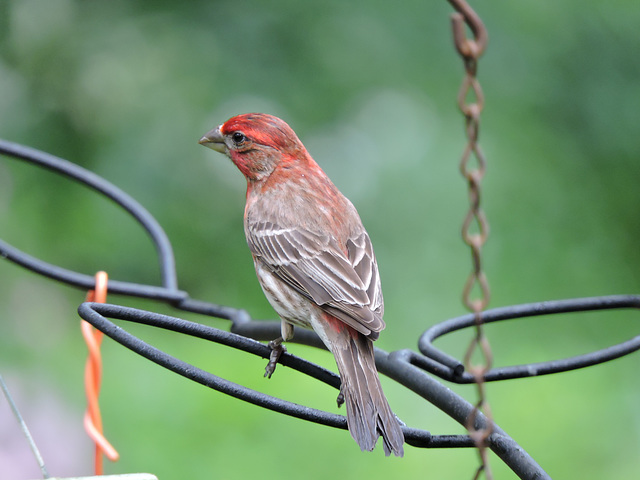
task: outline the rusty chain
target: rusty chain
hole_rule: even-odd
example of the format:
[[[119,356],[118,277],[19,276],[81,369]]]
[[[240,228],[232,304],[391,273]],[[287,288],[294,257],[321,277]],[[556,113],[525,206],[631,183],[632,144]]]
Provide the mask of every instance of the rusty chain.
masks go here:
[[[488,307],[490,296],[490,290],[487,278],[482,267],[482,249],[489,235],[489,224],[481,206],[481,183],[486,170],[486,159],[478,143],[480,120],[480,116],[484,106],[484,97],[479,83],[476,77],[478,60],[485,50],[488,38],[486,29],[480,18],[464,0],[448,0],[457,11],[451,15],[454,44],[464,63],[465,74],[457,99],[458,105],[465,118],[467,144],[460,161],[460,171],[467,181],[470,207],[462,226],[462,239],[471,248],[472,262],[472,271],[465,283],[462,296],[465,307],[474,314],[475,333],[466,351],[464,358],[465,368],[473,375],[477,389],[478,400],[468,418],[466,426],[477,447],[481,463],[474,475],[474,479],[478,479],[483,472],[488,480],[493,479],[488,460],[488,439],[493,430],[493,423],[486,392],[485,374],[492,368],[493,357],[489,342],[484,333],[482,312]],[[489,422],[485,428],[478,427],[476,420],[481,410]],[[467,38],[465,30],[465,23],[473,33],[473,39]],[[474,364],[472,358],[479,354],[482,358],[481,364]],[[471,165],[471,159],[475,159],[475,166]],[[473,293],[479,289],[479,296]]]

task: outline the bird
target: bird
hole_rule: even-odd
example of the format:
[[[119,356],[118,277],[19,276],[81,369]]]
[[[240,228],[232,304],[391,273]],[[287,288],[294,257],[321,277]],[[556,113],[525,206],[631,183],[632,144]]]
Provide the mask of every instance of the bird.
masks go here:
[[[281,319],[281,336],[269,343],[271,353],[264,377],[271,377],[281,354],[285,351],[283,343],[293,338],[294,326],[313,329],[335,358],[341,381],[338,406],[346,403],[347,430],[363,451],[372,451],[381,436],[385,455],[403,456],[404,434],[399,420],[392,411],[382,389],[375,363],[373,343],[385,327],[383,317],[384,305],[378,266],[370,238],[353,204],[341,193],[311,156],[291,127],[278,117],[262,113],[248,113],[235,116],[208,132],[199,140],[200,144],[227,155],[247,180],[244,230],[259,282],[267,299]]]

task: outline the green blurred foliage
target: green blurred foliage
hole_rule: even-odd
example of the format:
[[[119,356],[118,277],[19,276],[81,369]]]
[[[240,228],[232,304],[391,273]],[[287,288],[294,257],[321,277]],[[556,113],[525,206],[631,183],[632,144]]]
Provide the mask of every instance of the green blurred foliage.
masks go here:
[[[459,296],[470,267],[470,256],[458,236],[468,197],[456,163],[464,147],[463,121],[454,104],[463,70],[451,42],[448,2],[275,1],[107,2],[68,0],[0,0],[0,137],[59,155],[98,173],[135,197],[160,221],[174,244],[181,287],[196,298],[247,309],[256,318],[275,317],[257,285],[242,231],[244,180],[227,159],[197,145],[199,136],[236,113],[264,110],[288,120],[329,176],[357,206],[374,242],[383,278],[388,326],[378,343],[384,349],[414,348],[418,335],[430,325],[463,312]],[[484,253],[495,306],[572,297],[636,292],[640,289],[639,208],[640,7],[630,0],[591,4],[567,0],[560,2],[472,2],[489,29],[490,45],[478,68],[486,99],[480,138],[489,163],[482,196],[492,232]],[[408,448],[404,460],[360,452],[348,434],[262,410],[190,383],[105,340],[102,403],[106,433],[123,456],[108,472],[150,471],[162,479],[201,478],[471,478],[477,455],[471,450],[440,451]],[[568,374],[489,385],[488,395],[496,420],[555,478],[628,479],[640,472],[640,428],[638,355],[608,364]],[[0,266],[0,369],[14,389],[53,475],[90,474],[92,449],[82,433],[84,348],[75,311],[84,294],[2,262]],[[149,239],[131,219],[107,201],[48,172],[5,158],[0,161],[0,236],[25,251],[56,264],[87,273],[105,269],[115,279],[158,284],[158,269]],[[548,360],[590,351],[638,334],[630,311],[516,321],[486,328],[499,365]],[[142,337],[221,376],[283,398],[335,412],[335,392],[282,367],[270,382],[262,378],[263,361],[215,346],[133,326]],[[438,434],[463,433],[463,429],[417,396],[383,378],[391,406],[406,423]],[[4,402],[0,402],[0,478],[23,479],[39,476]],[[439,342],[450,353],[461,356],[472,333],[463,331]],[[290,351],[333,368],[333,361],[327,353],[291,344]],[[110,301],[175,314],[167,306],[113,296]],[[498,479],[515,477],[496,457],[491,458]],[[472,401],[473,388],[453,386]]]

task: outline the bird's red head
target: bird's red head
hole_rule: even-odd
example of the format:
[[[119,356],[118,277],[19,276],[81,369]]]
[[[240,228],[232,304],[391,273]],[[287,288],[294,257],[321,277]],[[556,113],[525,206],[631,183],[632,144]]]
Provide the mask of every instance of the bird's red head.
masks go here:
[[[283,152],[291,152],[301,146],[301,142],[295,133],[286,122],[272,115],[256,113],[249,113],[240,115],[233,117],[223,124],[220,128],[223,135],[232,135],[236,132],[240,132],[255,143],[277,149]]]
[[[270,175],[277,166],[283,163],[292,163],[310,160],[306,150],[295,133],[286,122],[272,115],[257,113],[249,113],[233,117],[217,128],[207,133],[199,142],[204,145],[229,156],[234,163],[249,180],[260,180]]]

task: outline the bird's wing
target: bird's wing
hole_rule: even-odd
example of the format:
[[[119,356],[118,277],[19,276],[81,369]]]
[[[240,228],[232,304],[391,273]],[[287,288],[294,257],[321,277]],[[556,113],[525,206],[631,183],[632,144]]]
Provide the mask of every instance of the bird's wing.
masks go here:
[[[358,331],[375,339],[377,335],[385,326],[382,318],[383,310],[383,302],[377,265],[370,240],[365,231],[347,240],[346,254],[330,236],[316,234],[296,228],[281,228],[270,222],[263,221],[248,224],[246,229],[248,244],[253,254],[281,279],[300,293],[313,301],[325,311],[338,318]]]

